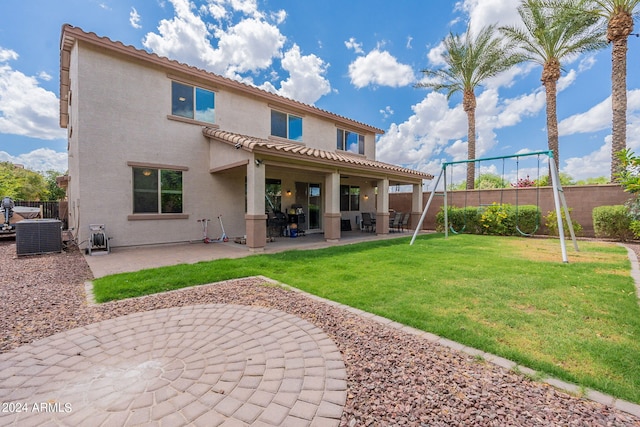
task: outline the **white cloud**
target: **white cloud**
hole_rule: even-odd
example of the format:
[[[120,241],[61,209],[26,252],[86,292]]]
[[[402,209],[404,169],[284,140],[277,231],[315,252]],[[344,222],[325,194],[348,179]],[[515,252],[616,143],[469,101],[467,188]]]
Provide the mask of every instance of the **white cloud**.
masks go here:
[[[377,159],[394,164],[409,165],[418,169],[433,173],[433,170],[423,169],[438,156],[442,156],[442,152],[453,138],[466,136],[466,116],[461,107],[450,109],[445,95],[439,93],[431,92],[419,103],[411,107],[414,114],[404,122],[399,124],[393,123],[383,136],[379,138],[377,145]]]
[[[258,85],[262,88],[302,102],[313,104],[321,97],[331,91],[330,83],[325,77],[328,65],[316,55],[302,55],[299,47],[295,44],[283,54],[286,37],[282,35],[277,26],[267,21],[257,7],[255,0],[212,0],[200,11],[217,19],[229,19],[235,11],[247,15],[234,24],[230,21],[216,25],[206,23],[187,0],[171,0],[175,10],[175,16],[171,19],[162,20],[158,27],[158,33],[148,33],[142,44],[153,52],[253,85],[255,76],[263,72],[276,81],[278,74],[275,70],[268,71],[276,60],[281,60],[280,67],[289,75],[280,84],[280,89],[276,88],[277,84],[268,81]],[[270,18],[278,24],[286,20],[286,12],[282,10],[270,14]]]
[[[389,52],[374,49],[365,56],[361,56],[349,65],[348,69],[351,82],[355,87],[360,88],[370,85],[375,85],[395,87],[407,86],[415,81],[415,77],[411,66],[399,63]]]
[[[560,78],[557,82],[557,92],[561,92],[571,86],[575,81],[577,77],[578,72],[574,69],[570,69],[569,72],[562,76]]]
[[[225,32],[221,30],[217,31],[216,36],[218,40],[218,48],[211,57],[212,63],[224,64],[227,68],[224,73],[231,78],[239,73],[250,71],[257,71],[271,66],[274,57],[279,57],[286,38],[281,34],[278,28],[265,22],[254,19],[245,19]]]
[[[11,163],[24,165],[28,170],[44,172],[50,170],[54,170],[63,173],[68,169],[68,158],[66,152],[57,152],[48,148],[40,148],[28,153],[21,154],[17,156],[13,156],[3,151],[0,151],[0,162],[11,162]]]
[[[285,10],[279,10],[281,11],[274,12],[270,14],[271,18],[275,23],[276,25],[280,25],[281,24],[286,20],[287,14]]]
[[[48,81],[52,80],[52,76],[47,73],[48,72],[42,71],[38,73],[38,78],[41,80]]]
[[[587,133],[594,132],[605,129],[611,126],[611,118],[612,112],[611,101],[611,97],[608,98],[592,107],[587,111],[583,113],[575,114],[563,120],[558,123],[559,136],[572,135],[578,133]]]
[[[362,44],[357,42],[355,38],[351,37],[349,40],[344,42],[345,46],[349,49],[353,49],[355,53],[360,54],[364,54],[364,52],[362,48]]]
[[[4,49],[0,47],[0,63],[7,62],[11,60],[17,60],[19,56],[15,51],[8,49]]]
[[[580,133],[588,133],[600,131],[611,127],[612,114],[611,95],[605,99],[592,107],[586,112],[575,114],[559,122],[559,132],[560,136],[570,135]],[[629,116],[634,112],[640,110],[640,89],[634,89],[627,92],[627,115]],[[627,121],[630,122],[630,116]]]
[[[611,154],[611,137],[609,136],[605,139],[605,143],[597,150],[582,157],[569,158],[565,161],[566,166],[562,168],[562,172],[566,173],[576,180],[580,180],[592,177],[606,176],[610,176]]]
[[[130,12],[129,19],[130,25],[134,28],[139,29],[141,28],[140,21],[141,20],[140,16],[135,8],[136,7],[132,7]]]
[[[597,62],[594,54],[590,54],[581,59],[579,63],[578,70],[581,73],[588,70],[592,68],[596,63]]]
[[[407,38],[406,48],[408,49],[412,49],[412,45],[413,37],[409,36]]]
[[[158,27],[159,34],[148,32],[143,41],[143,45],[156,53],[232,78],[241,79],[240,73],[258,71],[269,67],[274,59],[280,56],[285,39],[277,27],[256,18],[247,18],[228,28],[214,27],[213,34],[208,30],[207,25],[200,16],[195,14],[188,0],[170,0],[174,6],[176,15],[171,19],[162,20]],[[212,47],[211,38],[217,39],[217,48]],[[251,10],[250,4],[245,9]],[[242,6],[234,3],[236,7]]]
[[[210,34],[201,18],[192,12],[191,5],[188,0],[171,0],[176,14],[174,18],[161,20],[158,26],[158,33],[148,33],[143,40],[143,45],[155,53],[185,62],[195,66],[203,67],[207,65],[212,66],[211,61],[207,59],[214,54],[209,41]]]
[[[256,18],[262,18],[263,16],[261,12],[258,9],[256,0],[227,0],[227,2],[232,8],[235,11],[241,12],[249,16],[252,16]]]
[[[392,106],[387,106],[383,109],[378,110],[385,120],[394,114],[394,110],[390,107]]]
[[[519,96],[515,98],[503,100],[504,108],[498,114],[497,126],[498,128],[513,126],[521,122],[523,117],[531,117],[536,115],[546,107],[546,99],[544,90],[542,88],[538,88],[530,93]]]
[[[427,57],[430,65],[434,67],[439,67],[446,66],[446,63],[444,59],[444,53],[446,52],[446,48],[442,40],[439,44],[429,50]]]
[[[612,135],[608,134],[604,138],[603,143],[599,149],[582,157],[567,158],[566,165],[562,171],[567,173],[577,180],[593,177],[610,176],[611,154],[611,145]],[[610,129],[611,123],[611,97],[609,97],[587,111],[570,117],[559,123],[559,131],[561,136],[596,132],[601,130]],[[640,149],[640,101],[640,89],[628,91],[627,104],[627,147],[636,152]]]
[[[294,45],[290,50],[286,52],[281,63],[283,69],[289,72],[289,77],[281,83],[281,87],[278,91],[269,83],[265,84],[263,88],[274,92],[280,95],[306,103],[311,104],[315,103],[319,98],[331,91],[331,87],[329,82],[324,76],[328,65],[318,57],[314,55],[310,55],[302,56],[298,46]]]
[[[0,48],[0,133],[13,134],[48,140],[66,138],[66,131],[59,128],[59,101],[55,94],[40,87],[37,78],[28,76],[11,68],[7,61],[17,59],[18,55],[13,51]]]
[[[475,33],[482,28],[494,24],[498,24],[499,26],[512,25],[518,25],[521,21],[517,9],[521,2],[520,0],[465,0],[457,5],[460,9],[468,14],[471,30]]]

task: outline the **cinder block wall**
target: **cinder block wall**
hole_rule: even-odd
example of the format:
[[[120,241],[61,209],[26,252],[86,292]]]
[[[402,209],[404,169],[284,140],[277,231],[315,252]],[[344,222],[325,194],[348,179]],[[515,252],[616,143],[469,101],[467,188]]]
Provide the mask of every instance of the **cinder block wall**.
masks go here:
[[[518,205],[539,205],[543,216],[554,209],[553,193],[551,187],[543,187],[539,188],[523,188],[515,189],[511,188],[486,190],[452,191],[448,192],[448,205],[459,207],[467,206],[490,205],[494,202],[499,203],[507,203],[515,205],[517,200]],[[629,193],[625,193],[620,185],[613,184],[600,185],[570,186],[563,187],[565,198],[568,206],[571,210],[572,219],[578,222],[583,228],[583,237],[594,237],[592,214],[593,208],[598,206],[615,205],[623,204],[632,197]],[[408,193],[390,193],[389,208],[401,212],[407,212],[411,210],[411,201],[412,195]],[[441,192],[435,195],[421,229],[434,230],[436,214],[443,207],[443,197]],[[423,209],[431,193],[424,193],[423,198],[424,202]],[[541,230],[537,234],[546,234],[543,218]],[[412,222],[411,227],[416,226]]]

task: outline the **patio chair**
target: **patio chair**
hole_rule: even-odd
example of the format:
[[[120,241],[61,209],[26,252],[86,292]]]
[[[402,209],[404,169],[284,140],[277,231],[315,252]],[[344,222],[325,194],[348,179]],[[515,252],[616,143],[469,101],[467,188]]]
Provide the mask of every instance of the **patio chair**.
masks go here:
[[[412,213],[408,212],[406,213],[405,213],[401,223],[401,231],[408,230],[408,225],[410,218],[411,214]]]
[[[371,214],[367,212],[363,212],[362,215],[362,227],[364,231],[375,231],[375,225],[373,221],[372,222]]]
[[[390,225],[390,231],[394,231],[394,230],[399,232],[401,227],[403,215],[404,214],[400,212],[396,212],[394,216]]]

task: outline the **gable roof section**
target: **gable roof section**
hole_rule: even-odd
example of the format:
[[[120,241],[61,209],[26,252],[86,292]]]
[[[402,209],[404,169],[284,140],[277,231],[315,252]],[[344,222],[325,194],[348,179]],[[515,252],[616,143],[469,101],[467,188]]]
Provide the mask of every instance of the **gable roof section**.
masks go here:
[[[308,147],[299,143],[274,140],[268,140],[224,131],[213,127],[203,127],[203,133],[206,137],[252,152],[310,161],[337,166],[349,167],[382,173],[414,179],[434,179],[433,175],[419,171],[401,167],[386,163],[372,160],[345,152],[335,152]]]
[[[212,84],[262,99],[266,102],[318,116],[353,128],[384,135],[384,130],[330,112],[317,107],[287,98],[235,80],[231,79],[173,60],[119,42],[113,41],[107,37],[101,37],[92,32],[88,33],[78,27],[64,24],[61,31],[60,50],[60,126],[64,128],[68,123],[68,100],[70,85],[69,77],[70,53],[76,41],[82,41],[111,52],[116,53],[172,71],[206,80]]]

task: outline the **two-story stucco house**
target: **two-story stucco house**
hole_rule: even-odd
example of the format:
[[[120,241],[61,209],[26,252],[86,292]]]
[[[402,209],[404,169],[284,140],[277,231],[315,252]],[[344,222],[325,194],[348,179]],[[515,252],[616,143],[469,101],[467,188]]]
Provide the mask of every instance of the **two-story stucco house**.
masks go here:
[[[210,236],[221,235],[216,217],[222,216],[226,233],[230,237],[245,236],[249,250],[259,251],[265,247],[269,215],[276,211],[304,213],[298,227],[309,233],[323,233],[327,241],[341,238],[341,220],[348,220],[355,228],[362,212],[375,212],[378,224],[377,233],[388,233],[389,186],[413,184],[413,213],[419,217],[422,207],[422,181],[434,178],[428,174],[376,161],[375,138],[383,130],[126,45],[65,24],[61,32],[60,68],[60,125],[68,131],[69,178],[68,183],[69,223],[81,247],[86,247],[90,224],[105,224],[111,247],[192,241],[203,237],[199,219],[211,219]]]

